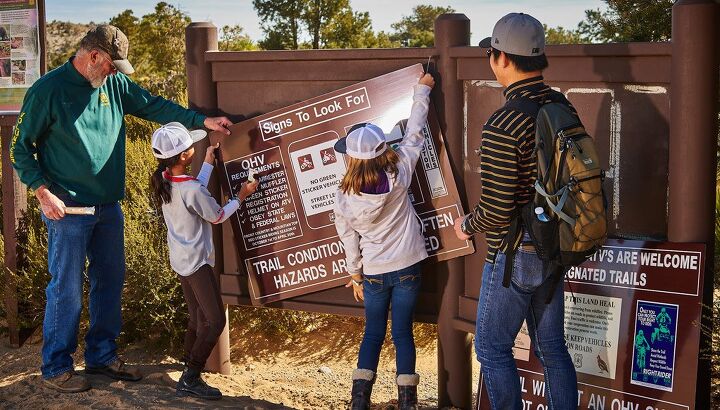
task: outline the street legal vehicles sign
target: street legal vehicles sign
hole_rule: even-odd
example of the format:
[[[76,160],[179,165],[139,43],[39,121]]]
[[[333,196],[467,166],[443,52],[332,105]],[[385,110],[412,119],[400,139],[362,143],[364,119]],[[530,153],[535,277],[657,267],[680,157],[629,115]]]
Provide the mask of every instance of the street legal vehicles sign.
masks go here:
[[[695,395],[700,337],[700,327],[705,257],[705,246],[701,244],[651,242],[623,240],[608,240],[607,244],[586,262],[568,271],[565,289],[565,341],[578,377],[579,409],[679,410],[695,408]],[[542,365],[533,352],[534,347],[525,323],[515,342],[514,354],[519,372],[524,410],[547,409],[547,392]],[[486,393],[481,388],[480,409],[490,409]]]
[[[224,192],[235,192],[251,173],[260,183],[257,192],[248,198],[231,220],[236,246],[249,279],[250,298],[253,304],[262,304],[346,284],[347,280],[344,249],[335,229],[333,212],[336,190],[346,170],[346,159],[332,147],[354,124],[372,122],[384,130],[391,146],[402,139],[412,104],[413,87],[423,74],[423,67],[419,64],[378,77],[241,122],[231,127],[232,136],[225,138],[216,132],[211,135],[212,143],[221,142],[221,174]],[[475,252],[472,242],[458,240],[453,231],[453,220],[464,214],[434,109],[432,105],[423,131],[425,142],[408,194],[422,222],[426,245],[431,261],[441,261]]]

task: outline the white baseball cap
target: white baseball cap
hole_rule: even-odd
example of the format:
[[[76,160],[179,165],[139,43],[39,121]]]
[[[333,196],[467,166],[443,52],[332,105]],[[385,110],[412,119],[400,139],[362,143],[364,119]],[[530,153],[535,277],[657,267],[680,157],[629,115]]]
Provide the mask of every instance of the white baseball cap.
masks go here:
[[[387,147],[385,134],[382,129],[375,125],[370,123],[363,123],[353,126],[349,131],[347,136],[338,140],[334,147],[336,151],[357,159],[372,159],[377,157],[386,151]]]
[[[183,152],[190,148],[194,143],[203,139],[207,136],[206,130],[198,130],[188,131],[181,123],[175,122],[171,122],[162,126],[153,133],[151,142],[154,156],[163,159],[170,158]]]

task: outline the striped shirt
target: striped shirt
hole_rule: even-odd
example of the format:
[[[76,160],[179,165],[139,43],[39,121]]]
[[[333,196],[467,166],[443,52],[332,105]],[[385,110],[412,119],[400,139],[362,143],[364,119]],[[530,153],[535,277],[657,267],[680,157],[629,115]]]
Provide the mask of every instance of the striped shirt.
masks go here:
[[[504,106],[491,115],[483,127],[482,135],[480,175],[482,190],[479,202],[465,220],[462,226],[464,233],[471,234],[485,232],[488,249],[486,261],[493,264],[498,249],[506,253],[509,247],[504,241],[515,210],[528,203],[534,194],[534,185],[536,177],[535,136],[535,118],[526,114]],[[542,75],[518,81],[509,86],[504,92],[507,102],[519,97],[540,101],[550,93],[557,93],[544,84]],[[522,235],[521,231],[512,242],[513,250],[518,247]]]

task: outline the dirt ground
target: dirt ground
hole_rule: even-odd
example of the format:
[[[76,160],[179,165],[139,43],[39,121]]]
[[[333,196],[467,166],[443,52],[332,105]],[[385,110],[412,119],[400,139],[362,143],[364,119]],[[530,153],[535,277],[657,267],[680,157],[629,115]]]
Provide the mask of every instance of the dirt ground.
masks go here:
[[[181,373],[181,365],[174,358],[151,352],[141,344],[126,346],[121,354],[128,363],[139,365],[145,376],[143,380],[135,383],[114,381],[102,376],[88,376],[93,387],[90,391],[76,394],[62,394],[44,387],[39,373],[41,338],[38,331],[19,349],[9,348],[5,337],[0,344],[0,408],[57,409],[171,409],[206,408],[273,409],[342,409],[347,407],[351,383],[351,373],[354,367],[362,334],[362,320],[350,318],[338,318],[338,320],[294,339],[257,333],[249,334],[236,326],[231,333],[233,371],[231,375],[207,374],[204,379],[222,391],[224,398],[217,402],[175,397],[174,385]],[[422,325],[415,328],[417,351],[417,372],[422,376],[418,391],[421,408],[428,409],[437,408],[437,394],[436,335],[434,326]],[[389,336],[382,353],[377,382],[373,391],[373,409],[395,409],[396,397],[394,354]],[[83,372],[82,352],[79,348],[75,356],[76,370]],[[473,386],[477,386],[477,364],[473,363]]]

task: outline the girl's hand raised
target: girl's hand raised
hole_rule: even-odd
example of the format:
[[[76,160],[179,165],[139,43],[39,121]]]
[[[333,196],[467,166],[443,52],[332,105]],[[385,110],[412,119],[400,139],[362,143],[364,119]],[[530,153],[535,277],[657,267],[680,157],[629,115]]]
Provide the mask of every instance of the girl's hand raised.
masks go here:
[[[420,79],[418,83],[424,85],[429,86],[427,87],[433,88],[435,84],[435,81],[431,74],[427,73],[420,78]]]
[[[256,180],[252,182],[245,182],[242,184],[238,194],[239,201],[244,201],[248,197],[254,193],[257,189],[260,181]]]
[[[207,148],[204,160],[204,162],[212,165],[214,164],[215,154],[215,150],[220,147],[218,142],[217,144],[213,145],[211,145]]]

